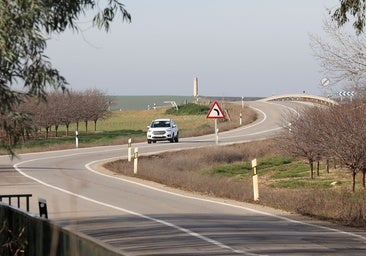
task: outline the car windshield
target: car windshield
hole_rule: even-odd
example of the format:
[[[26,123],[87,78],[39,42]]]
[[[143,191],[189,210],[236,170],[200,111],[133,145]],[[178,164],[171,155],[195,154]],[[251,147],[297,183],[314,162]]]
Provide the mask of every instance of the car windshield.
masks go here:
[[[151,125],[152,128],[163,127],[170,127],[170,121],[154,121]]]

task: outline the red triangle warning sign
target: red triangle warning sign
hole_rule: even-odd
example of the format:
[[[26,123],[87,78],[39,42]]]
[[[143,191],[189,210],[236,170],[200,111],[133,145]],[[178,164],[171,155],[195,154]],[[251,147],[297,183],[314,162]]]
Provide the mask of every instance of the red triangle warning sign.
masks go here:
[[[211,107],[206,117],[207,118],[225,118],[225,115],[218,102],[216,100]]]

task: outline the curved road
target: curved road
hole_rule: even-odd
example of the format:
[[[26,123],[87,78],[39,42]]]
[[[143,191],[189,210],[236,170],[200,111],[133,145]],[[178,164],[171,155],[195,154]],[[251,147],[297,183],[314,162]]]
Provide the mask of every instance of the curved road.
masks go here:
[[[349,230],[299,216],[255,205],[205,197],[175,190],[151,183],[100,171],[95,164],[101,161],[127,157],[127,145],[87,148],[20,155],[19,159],[12,161],[6,156],[0,156],[0,194],[21,193],[33,193],[31,212],[38,212],[37,198],[43,198],[47,200],[49,219],[68,229],[88,235],[122,254],[131,255],[298,255],[366,255],[366,235],[359,231]],[[281,129],[279,125],[283,113],[296,110],[291,105],[257,102],[246,103],[259,112],[259,119],[253,124],[228,132],[219,133],[219,144],[223,144],[260,139],[271,136]],[[208,135],[195,138],[181,138],[180,143],[134,144],[141,154],[203,146],[215,145],[214,135]]]

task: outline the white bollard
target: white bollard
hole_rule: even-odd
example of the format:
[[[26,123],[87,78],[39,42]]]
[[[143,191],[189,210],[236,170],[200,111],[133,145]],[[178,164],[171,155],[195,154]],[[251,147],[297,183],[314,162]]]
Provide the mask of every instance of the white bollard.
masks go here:
[[[255,159],[252,160],[253,176],[253,189],[254,201],[258,201],[259,199],[259,192],[258,181],[258,177],[256,168],[257,164],[257,160]]]
[[[240,113],[240,127],[242,124],[242,113]]]
[[[253,189],[254,201],[258,201],[259,199],[259,195],[258,180],[258,175],[256,174],[254,175],[253,176]]]
[[[131,138],[129,138],[128,141],[128,162],[131,162],[131,157],[132,153],[131,150],[132,152],[131,147]]]
[[[134,174],[137,174],[138,168],[138,150],[137,146],[134,150]]]
[[[75,136],[76,148],[78,148],[78,131],[75,131]]]

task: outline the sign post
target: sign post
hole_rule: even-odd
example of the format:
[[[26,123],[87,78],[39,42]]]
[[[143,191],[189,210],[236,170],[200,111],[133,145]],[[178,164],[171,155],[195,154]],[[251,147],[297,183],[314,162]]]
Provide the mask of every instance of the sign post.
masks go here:
[[[218,144],[218,130],[219,132],[218,128],[217,119],[215,119],[214,122],[215,136],[215,144]]]
[[[214,126],[215,132],[215,143],[218,144],[218,134],[217,119],[224,119],[225,117],[225,115],[218,102],[216,100],[211,107],[206,117],[207,118],[211,118],[215,119],[215,128]]]

